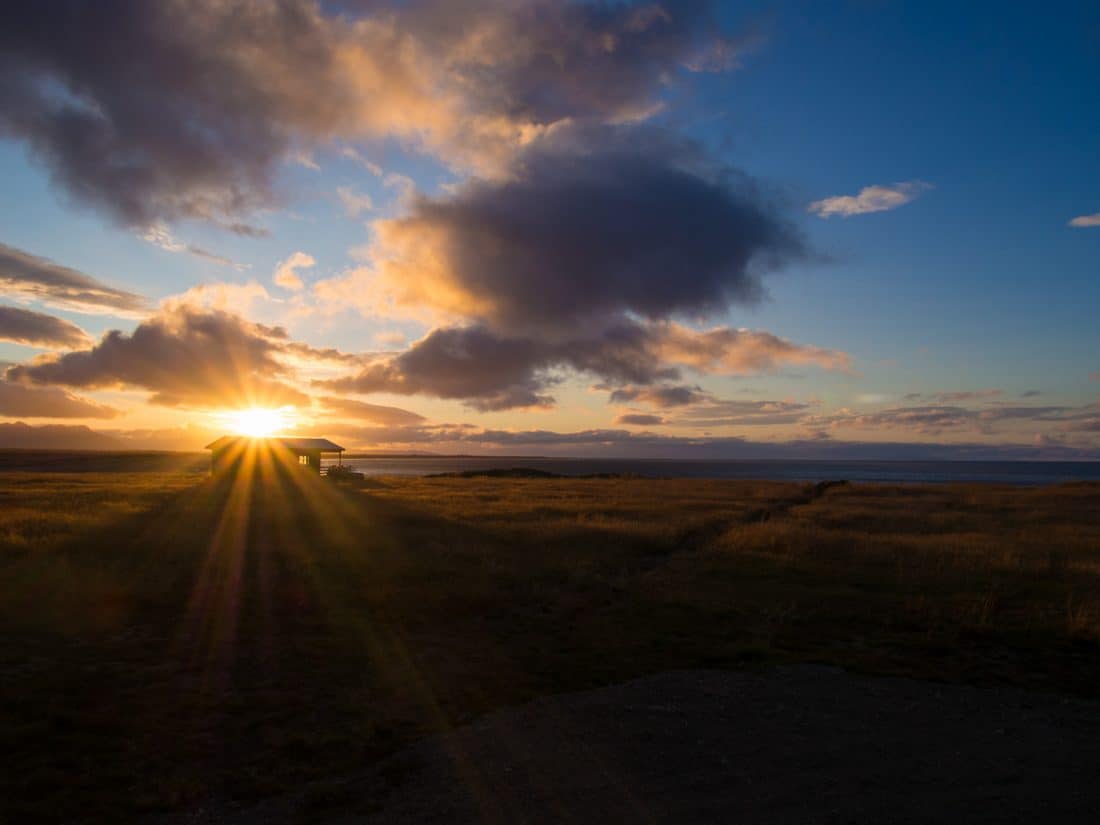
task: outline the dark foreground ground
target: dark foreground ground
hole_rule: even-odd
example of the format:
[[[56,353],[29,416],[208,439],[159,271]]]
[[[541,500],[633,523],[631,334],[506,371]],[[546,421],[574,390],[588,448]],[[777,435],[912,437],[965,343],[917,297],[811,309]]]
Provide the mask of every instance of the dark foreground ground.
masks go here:
[[[708,823],[743,822],[765,825],[812,825],[818,823],[1095,823],[1100,809],[1100,704],[1011,689],[980,688],[857,676],[838,669],[802,665],[763,672],[678,671],[586,692],[547,697],[519,708],[492,713],[447,735],[433,736],[360,773],[324,787],[329,806],[351,810],[345,820],[402,825],[487,823],[604,825],[617,822]],[[255,824],[290,820],[311,800],[300,793],[242,809],[211,805],[165,822]]]
[[[980,769],[1000,735],[1022,762],[1007,773],[1006,795],[1067,806],[1094,789],[1074,770],[1098,764],[1086,741],[1098,730],[1091,699],[1100,693],[1100,489],[1089,483],[1048,487],[838,485],[625,479],[393,478],[347,488],[277,467],[259,466],[246,478],[215,480],[189,473],[0,473],[0,754],[0,821],[111,821],[272,810],[267,821],[416,816],[418,800],[441,800],[426,813],[451,822],[447,763],[475,767],[462,782],[489,783],[486,799],[521,798],[526,782],[564,800],[591,798],[594,813],[619,797],[583,787],[595,761],[621,772],[657,822],[727,802],[734,779],[756,811],[794,817],[808,798],[819,821],[880,821],[871,805],[912,791],[899,777],[966,778],[933,797],[971,817],[995,773]],[[802,663],[841,667],[850,673],[909,677],[872,702],[860,677],[775,669]],[[523,733],[530,756],[508,762],[509,723]],[[671,676],[618,688],[611,686],[656,674],[700,670],[729,672]],[[548,696],[604,688],[612,692],[564,699],[559,707]],[[1043,715],[1067,698],[1068,723]],[[535,812],[552,822],[555,800],[543,797]],[[845,815],[829,820],[834,784]],[[1009,685],[1036,695],[1016,701]],[[728,749],[734,768],[717,766]]]

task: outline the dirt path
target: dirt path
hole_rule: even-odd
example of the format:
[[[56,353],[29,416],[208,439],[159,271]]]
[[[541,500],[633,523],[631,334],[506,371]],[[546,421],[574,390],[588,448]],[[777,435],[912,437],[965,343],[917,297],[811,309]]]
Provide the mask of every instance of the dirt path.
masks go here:
[[[188,821],[273,822],[307,814],[311,820],[383,823],[615,823],[619,822],[750,823],[1095,823],[1100,815],[1100,703],[1008,689],[989,689],[857,676],[829,668],[798,666],[761,673],[697,671],[668,673],[603,689],[542,699],[526,706],[494,713],[452,734],[426,740],[356,778],[235,814],[211,810]]]

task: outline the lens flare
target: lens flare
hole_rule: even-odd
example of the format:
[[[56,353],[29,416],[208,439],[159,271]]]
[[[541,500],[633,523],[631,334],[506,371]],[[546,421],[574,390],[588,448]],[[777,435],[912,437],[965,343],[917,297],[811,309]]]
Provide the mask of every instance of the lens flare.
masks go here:
[[[286,430],[292,423],[291,408],[285,408],[273,409],[269,408],[249,408],[225,413],[222,417],[227,427],[237,434],[252,437],[267,437]]]

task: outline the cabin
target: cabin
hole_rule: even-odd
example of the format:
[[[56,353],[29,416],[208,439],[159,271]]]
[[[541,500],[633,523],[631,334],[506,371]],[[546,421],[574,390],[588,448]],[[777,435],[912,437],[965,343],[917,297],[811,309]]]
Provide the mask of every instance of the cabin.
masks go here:
[[[256,438],[245,436],[223,436],[205,447],[211,451],[211,474],[218,475],[236,469],[249,452],[261,449],[270,450],[285,464],[297,464],[304,470],[322,475],[322,456],[335,454],[338,464],[342,464],[342,455],[344,448],[324,438],[292,437],[274,437]]]

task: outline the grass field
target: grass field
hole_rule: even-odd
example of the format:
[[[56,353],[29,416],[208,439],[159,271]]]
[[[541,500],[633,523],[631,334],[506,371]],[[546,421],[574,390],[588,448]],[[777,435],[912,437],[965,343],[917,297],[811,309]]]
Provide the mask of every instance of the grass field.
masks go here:
[[[211,798],[247,801],[307,786],[305,819],[344,803],[326,782],[421,735],[542,694],[604,684],[679,667],[751,667],[789,661],[829,662],[862,671],[981,683],[1010,683],[1089,695],[1100,694],[1100,485],[1048,487],[842,485],[824,489],[787,483],[610,479],[386,478],[355,489],[270,467],[248,480],[211,480],[198,473],[2,473],[0,481],[0,748],[11,768],[0,774],[0,819],[120,818],[185,808]]]

